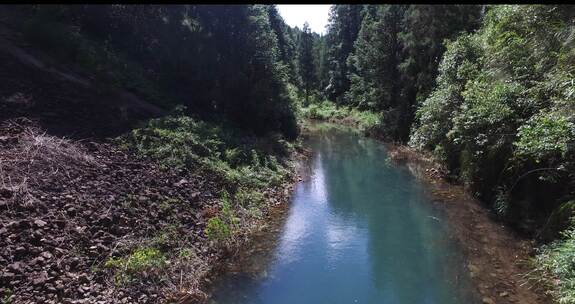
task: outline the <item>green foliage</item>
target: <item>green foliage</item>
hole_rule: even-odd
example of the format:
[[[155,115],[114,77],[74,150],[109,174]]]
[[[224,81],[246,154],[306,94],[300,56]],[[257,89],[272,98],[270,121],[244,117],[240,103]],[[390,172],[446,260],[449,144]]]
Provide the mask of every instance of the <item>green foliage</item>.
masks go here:
[[[209,239],[215,241],[223,241],[228,239],[231,235],[230,227],[221,219],[217,216],[208,220],[205,232],[208,238]]]
[[[221,139],[223,135],[222,130],[220,127],[182,115],[177,115],[159,119],[150,120],[144,127],[134,130],[128,135],[123,138],[130,147],[136,150],[141,155],[154,159],[160,160],[161,164],[167,167],[173,167],[180,168],[200,162],[202,158],[206,158],[212,156],[218,156],[224,145]]]
[[[270,25],[276,36],[278,44],[279,56],[282,65],[281,69],[287,73],[288,81],[288,85],[298,84],[298,77],[297,56],[299,51],[295,42],[295,38],[289,26],[284,22],[275,5],[268,5],[268,12]],[[291,100],[295,100],[293,97]]]
[[[169,248],[177,244],[178,240],[179,240],[180,236],[178,232],[178,226],[174,224],[170,224],[159,231],[151,240],[151,244],[154,248],[165,249]]]
[[[316,77],[315,66],[313,60],[313,37],[307,21],[304,25],[301,35],[299,50],[300,50],[299,59],[299,69],[305,91],[305,100],[306,104],[309,103],[309,93],[310,89],[314,86],[316,81]]]
[[[544,241],[554,240],[564,231],[569,228],[572,221],[571,219],[575,216],[575,200],[569,200],[564,202],[563,202],[556,208],[553,211],[542,228],[538,236],[538,238]]]
[[[165,168],[172,168],[202,170],[217,177],[228,187],[244,186],[254,188],[262,188],[280,183],[289,175],[288,162],[282,158],[289,155],[293,148],[291,144],[281,138],[258,138],[248,136],[240,131],[206,122],[183,115],[181,109],[170,116],[159,119],[150,120],[147,124],[118,139],[123,147],[134,150],[139,155],[156,160]]]
[[[467,35],[462,35],[457,40],[447,43],[447,50],[444,55],[439,68],[439,75],[437,80],[438,86],[420,106],[416,113],[416,122],[410,137],[409,145],[422,149],[435,149],[438,147],[447,152],[449,143],[452,138],[453,132],[449,133],[453,127],[453,118],[460,112],[460,108],[463,101],[462,93],[467,80],[478,70],[480,65],[479,60],[480,51],[477,41],[474,37]]]
[[[361,111],[357,109],[343,106],[338,106],[334,103],[326,100],[322,102],[311,103],[308,107],[299,107],[299,115],[303,118],[350,123],[355,125],[361,132],[375,132],[383,127],[381,125],[383,120],[382,115],[371,111]]]
[[[255,207],[257,207],[263,204],[265,198],[263,194],[260,192],[252,190],[248,190],[241,188],[243,189],[239,189],[237,193],[235,194],[235,198],[236,202],[245,207],[257,206]]]
[[[330,100],[363,110],[382,112],[383,119],[379,126],[378,134],[390,140],[408,141],[411,124],[414,120],[416,105],[428,97],[434,86],[439,59],[445,50],[444,39],[454,39],[460,32],[469,31],[477,27],[480,14],[480,6],[450,5],[446,6],[412,5],[369,5],[350,7],[346,5],[334,5],[328,35],[329,52],[331,56],[330,82],[326,92]],[[447,96],[449,91],[443,90],[442,95]],[[442,98],[436,93],[435,99]]]
[[[453,118],[454,122],[452,138],[454,143],[460,145],[465,145],[474,150],[474,153],[482,153],[486,151],[482,147],[489,146],[495,146],[508,144],[509,134],[515,129],[514,120],[517,116],[513,110],[512,105],[519,96],[521,89],[518,85],[501,82],[486,80],[480,78],[467,83],[466,89],[462,94],[465,102],[461,109],[461,113],[457,116]]]
[[[196,251],[198,250],[193,247],[186,248],[188,247],[184,248],[181,248],[178,252],[177,254],[177,258],[183,261],[188,263],[191,261],[197,260],[198,258]]]
[[[569,118],[559,113],[541,113],[532,117],[523,125],[519,128],[518,133],[519,140],[516,142],[517,154],[523,156],[527,157],[537,162],[558,158],[566,158],[575,152],[573,149],[575,142],[575,128],[574,117]]]
[[[509,209],[509,199],[510,201],[509,193],[504,187],[500,187],[497,191],[497,192],[493,209],[494,209],[497,215],[501,217],[506,217],[504,216],[508,215]]]
[[[117,270],[115,278],[116,283],[122,284],[131,282],[134,278],[143,273],[154,270],[159,270],[167,264],[167,259],[162,252],[155,248],[144,247],[135,249],[130,255],[123,257],[113,257],[107,260],[103,267]]]
[[[558,303],[575,303],[575,228],[571,227],[562,234],[562,239],[551,244],[541,248],[539,254],[535,257],[535,262],[538,272],[550,286],[554,286],[553,290],[553,294]]]
[[[235,194],[234,199],[235,203],[245,209],[250,216],[256,218],[261,218],[263,207],[265,202],[265,198],[264,194],[258,191],[248,189],[244,188],[239,188]]]
[[[10,288],[6,288],[2,296],[2,303],[5,304],[10,304],[12,303],[12,299],[13,293],[11,289]]]
[[[418,148],[439,151],[451,170],[483,198],[487,198],[501,215],[542,218],[543,209],[547,213],[563,199],[573,194],[571,185],[575,184],[575,159],[574,155],[575,131],[574,92],[572,81],[575,70],[573,66],[573,43],[570,37],[574,29],[571,10],[563,7],[538,5],[524,6],[490,6],[481,28],[474,34],[462,35],[452,42],[446,44],[447,48],[440,65],[436,88],[422,103],[416,113],[416,123],[411,135],[410,144]],[[555,185],[556,189],[546,200],[538,199],[534,207],[519,205],[515,198],[519,184],[526,181],[532,182],[540,190],[547,185]]]
[[[218,6],[204,5],[143,5],[139,6],[113,5],[92,6],[88,5],[71,6],[67,5],[39,6],[30,5],[13,9],[23,13],[24,31],[31,42],[53,54],[60,60],[81,68],[87,74],[96,78],[98,82],[126,88],[165,108],[170,108],[173,104],[185,102],[188,106],[189,111],[205,117],[221,117],[257,134],[280,133],[290,140],[297,138],[298,131],[291,98],[287,90],[289,75],[294,75],[294,49],[284,22],[270,7],[261,5]]]
[[[225,241],[229,239],[234,233],[238,228],[239,223],[240,219],[236,215],[234,210],[232,207],[230,197],[228,192],[224,191],[221,196],[221,205],[222,207],[220,213],[216,216],[209,219],[206,226],[205,233],[209,240],[216,241]]]
[[[398,36],[405,8],[402,6],[389,5],[385,6],[366,6],[361,27],[352,53],[348,58],[351,73],[349,77],[351,84],[350,88],[346,95],[346,103],[364,110],[368,109],[375,110],[387,110],[391,107],[396,106],[399,86],[398,80],[399,74],[398,67],[401,47]]]
[[[352,51],[359,32],[362,20],[362,5],[334,5],[330,8],[328,30],[327,36],[329,71],[329,80],[328,85],[325,89],[329,99],[337,103],[342,103],[344,94],[349,88],[350,83],[348,78],[349,66],[347,60],[349,55]]]
[[[221,212],[215,217],[208,220],[205,232],[209,239],[217,241],[227,241],[238,228],[240,220],[237,214],[239,209],[248,208],[251,213],[258,214],[265,205],[262,190],[280,185],[291,176],[291,163],[286,158],[294,149],[293,145],[279,136],[266,138],[253,137],[235,129],[206,122],[185,115],[180,107],[170,116],[152,120],[141,127],[117,139],[124,148],[133,150],[138,155],[155,160],[165,169],[198,170],[204,174],[215,177],[222,189],[221,202]],[[170,242],[174,232],[164,231],[155,238],[155,246],[162,247]],[[160,201],[160,210],[167,209],[172,205],[180,202],[176,200]],[[232,204],[229,193],[234,193],[234,201],[238,204]]]

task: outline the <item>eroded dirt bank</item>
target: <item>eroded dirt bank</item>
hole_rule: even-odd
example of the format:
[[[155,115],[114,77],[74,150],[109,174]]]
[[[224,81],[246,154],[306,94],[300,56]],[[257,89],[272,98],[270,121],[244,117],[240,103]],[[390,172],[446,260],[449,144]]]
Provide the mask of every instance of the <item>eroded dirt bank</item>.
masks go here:
[[[482,303],[504,303],[539,304],[552,303],[550,297],[545,294],[545,290],[529,281],[526,275],[531,269],[528,262],[533,253],[534,247],[533,241],[521,236],[502,224],[495,221],[490,215],[489,210],[483,206],[465,190],[463,186],[449,183],[444,179],[444,170],[429,156],[406,147],[386,143],[390,160],[406,165],[412,173],[427,184],[434,199],[434,203],[445,211],[454,235],[468,260],[468,269],[478,291],[482,298]]]

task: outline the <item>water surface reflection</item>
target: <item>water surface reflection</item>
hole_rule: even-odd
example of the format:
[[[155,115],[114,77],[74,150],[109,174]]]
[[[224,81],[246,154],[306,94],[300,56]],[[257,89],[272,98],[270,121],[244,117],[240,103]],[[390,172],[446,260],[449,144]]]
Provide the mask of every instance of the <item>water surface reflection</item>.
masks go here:
[[[257,277],[248,275],[252,269],[225,277],[218,283],[213,302],[224,304],[238,303],[390,303],[423,303],[436,304],[475,303],[459,252],[450,237],[441,212],[433,208],[422,184],[415,179],[405,167],[387,165],[385,147],[378,142],[347,132],[327,129],[316,131],[306,143],[314,152],[311,162],[312,173],[309,179],[297,185],[287,219],[279,233],[277,246],[265,252],[271,259]],[[262,257],[254,254],[251,264],[256,264]]]

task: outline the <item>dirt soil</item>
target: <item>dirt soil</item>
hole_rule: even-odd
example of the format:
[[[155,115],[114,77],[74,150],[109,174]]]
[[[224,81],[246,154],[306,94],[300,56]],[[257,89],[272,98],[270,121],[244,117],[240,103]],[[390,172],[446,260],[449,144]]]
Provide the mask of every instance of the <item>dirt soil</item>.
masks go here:
[[[447,182],[445,178],[447,171],[434,161],[431,156],[414,150],[409,147],[387,144],[389,156],[394,162],[405,164],[410,170],[416,176],[428,184],[436,205],[445,211],[452,227],[454,235],[467,258],[469,272],[483,303],[488,304],[492,303],[505,304],[509,303],[538,304],[552,303],[552,299],[546,294],[544,288],[528,280],[526,274],[532,270],[528,262],[534,251],[534,242],[518,234],[493,218],[488,209],[466,191],[463,186]]]

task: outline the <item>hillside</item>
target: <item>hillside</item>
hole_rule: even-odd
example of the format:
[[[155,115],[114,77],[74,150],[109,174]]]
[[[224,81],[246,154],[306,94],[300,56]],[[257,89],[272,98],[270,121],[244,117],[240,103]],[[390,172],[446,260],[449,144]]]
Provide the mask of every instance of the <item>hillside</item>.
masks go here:
[[[20,32],[8,23],[1,22],[0,30],[0,82],[0,244],[0,296],[7,303],[156,303],[168,300],[189,303],[206,301],[204,278],[209,275],[217,260],[228,256],[230,249],[241,245],[270,209],[286,200],[292,175],[287,160],[290,154],[278,154],[268,149],[276,147],[274,141],[233,132],[233,140],[216,126],[190,119],[152,104],[125,88],[103,84],[99,79],[80,72],[27,43]],[[156,132],[166,123],[177,124],[198,142],[181,144],[175,137],[161,138],[151,149],[177,146],[194,159],[180,165],[167,162],[168,158],[149,155],[138,145],[144,142],[137,132]],[[267,153],[277,155],[279,161],[272,170],[258,163],[258,157],[267,163]],[[235,151],[234,164],[230,159],[218,158],[219,149]],[[253,176],[238,176],[236,171],[250,164]],[[256,163],[243,160],[243,155],[251,151]],[[200,162],[194,153],[200,153],[209,164]],[[243,203],[230,209],[229,200]],[[164,117],[147,124],[153,117]],[[258,174],[267,174],[264,181]]]

